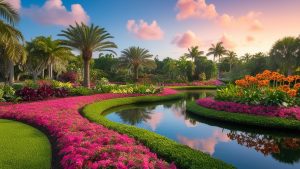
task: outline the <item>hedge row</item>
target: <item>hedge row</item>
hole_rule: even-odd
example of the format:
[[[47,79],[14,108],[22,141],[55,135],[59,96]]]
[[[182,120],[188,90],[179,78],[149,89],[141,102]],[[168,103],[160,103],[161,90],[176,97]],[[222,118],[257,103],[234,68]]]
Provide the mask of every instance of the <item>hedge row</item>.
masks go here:
[[[289,119],[277,117],[270,117],[254,115],[244,114],[243,114],[221,111],[206,108],[199,105],[194,101],[192,101],[187,103],[187,111],[206,118],[218,120],[223,121],[230,122],[238,124],[247,125],[258,127],[263,127],[267,129],[280,129],[287,130],[285,129],[292,130],[300,130],[300,122],[299,120]]]
[[[124,105],[138,103],[152,102],[169,100],[176,99],[183,97],[183,94],[175,94],[177,95],[159,96],[150,96],[132,97],[113,99],[103,101],[91,104],[83,108],[82,115],[92,121],[100,124],[108,128],[127,135],[134,138],[142,143],[148,147],[160,157],[169,162],[175,162],[176,166],[183,169],[221,169],[234,168],[234,167],[220,160],[214,159],[209,155],[184,145],[178,143],[165,137],[147,130],[119,123],[113,122],[104,117],[101,113],[108,109],[119,106]]]

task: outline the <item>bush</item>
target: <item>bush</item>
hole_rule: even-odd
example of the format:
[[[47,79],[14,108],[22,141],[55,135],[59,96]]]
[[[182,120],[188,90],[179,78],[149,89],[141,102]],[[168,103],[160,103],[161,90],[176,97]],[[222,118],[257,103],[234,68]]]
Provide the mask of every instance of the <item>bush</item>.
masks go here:
[[[79,86],[81,87],[74,88],[70,88],[69,91],[71,95],[75,96],[90,95],[94,93],[95,92],[91,89],[85,87]]]
[[[60,75],[59,79],[64,82],[69,82],[73,83],[77,81],[78,77],[78,73],[73,71],[69,71],[69,72],[64,73]]]
[[[36,91],[37,90],[29,87],[24,87],[24,88],[17,91],[16,94],[18,96],[24,101],[35,101],[40,99]]]
[[[52,79],[51,84],[52,87],[57,89],[58,88],[63,88],[68,89],[73,87],[72,84],[73,83],[67,82],[62,82],[54,80],[53,81]]]
[[[17,101],[18,99],[15,94],[15,89],[13,87],[6,85],[0,85],[0,101]]]

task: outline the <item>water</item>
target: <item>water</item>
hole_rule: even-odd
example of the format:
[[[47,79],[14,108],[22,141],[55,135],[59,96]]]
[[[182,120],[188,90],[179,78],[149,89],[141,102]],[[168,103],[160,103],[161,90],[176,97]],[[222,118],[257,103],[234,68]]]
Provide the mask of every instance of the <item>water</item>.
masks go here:
[[[149,130],[174,140],[178,142],[189,146],[194,149],[200,150],[207,153],[216,158],[220,159],[241,169],[300,169],[300,134],[289,131],[265,130],[254,128],[229,124],[202,118],[186,112],[186,101],[206,97],[214,97],[215,91],[203,90],[197,91],[183,91],[187,93],[186,99],[155,103],[139,104],[123,106],[108,110],[104,113],[108,119],[117,122],[132,125]]]

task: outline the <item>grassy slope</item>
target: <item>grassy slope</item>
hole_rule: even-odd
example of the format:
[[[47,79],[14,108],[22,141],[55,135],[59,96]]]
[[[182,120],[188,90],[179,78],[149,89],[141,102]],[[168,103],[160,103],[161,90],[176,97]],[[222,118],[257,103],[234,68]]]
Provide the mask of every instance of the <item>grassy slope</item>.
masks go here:
[[[175,162],[176,165],[183,169],[204,169],[235,168],[219,160],[213,158],[206,154],[196,150],[191,149],[187,146],[180,144],[165,137],[147,130],[135,127],[110,121],[101,115],[102,112],[113,107],[129,104],[138,103],[159,101],[175,99],[183,96],[179,93],[178,95],[162,96],[152,96],[132,97],[115,99],[107,100],[100,102],[95,103],[87,106],[82,110],[82,114],[87,118],[92,121],[103,125],[104,126],[117,131],[121,133],[126,134],[138,140],[148,147],[160,157],[164,159],[169,162]]]
[[[213,119],[240,124],[246,125],[257,126],[267,128],[285,129],[296,130],[300,130],[300,121],[291,119],[287,119],[276,117],[272,117],[260,116],[244,114],[227,112],[210,109],[200,106],[195,102],[188,102],[187,105],[187,111],[208,118]]]
[[[47,137],[43,133],[36,129],[28,125],[19,122],[8,120],[0,119],[0,169],[51,169],[51,146]]]

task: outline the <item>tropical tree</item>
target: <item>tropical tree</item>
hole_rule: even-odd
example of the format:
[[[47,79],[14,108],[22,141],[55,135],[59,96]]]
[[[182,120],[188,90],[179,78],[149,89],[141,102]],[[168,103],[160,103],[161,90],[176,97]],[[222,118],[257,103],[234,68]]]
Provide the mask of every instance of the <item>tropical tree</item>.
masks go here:
[[[42,51],[46,58],[48,63],[48,78],[52,79],[53,78],[53,74],[54,68],[58,71],[56,72],[62,72],[67,64],[68,64],[68,59],[72,54],[69,48],[62,46],[59,40],[53,40],[51,36],[47,37],[43,37],[43,36],[38,38],[39,48]]]
[[[113,38],[105,29],[98,26],[92,25],[88,26],[83,23],[79,24],[77,22],[75,26],[70,25],[67,29],[62,31],[62,33],[58,35],[61,36],[65,38],[65,40],[61,40],[61,43],[66,46],[70,47],[70,48],[79,50],[83,59],[84,65],[84,86],[89,87],[90,87],[90,61],[93,55],[93,52],[97,51],[100,52],[107,52],[116,53],[111,49],[116,48],[118,48],[116,44],[109,40]]]
[[[14,64],[20,61],[23,62],[26,58],[25,52],[23,47],[21,43],[19,42],[23,41],[23,37],[21,32],[14,28],[14,26],[19,20],[19,15],[17,11],[8,3],[3,0],[0,0],[0,48],[1,46],[0,57],[5,61],[8,63],[9,75],[9,82],[11,85],[14,81]]]
[[[218,62],[219,64],[223,55],[226,55],[227,51],[223,45],[223,42],[219,42],[215,45],[216,44],[212,44],[210,48],[208,50],[207,56],[212,55],[213,55],[214,59],[215,62],[215,58],[218,58]],[[218,65],[218,78],[220,78],[220,69]]]
[[[227,53],[229,64],[229,71],[233,70],[232,69],[232,65],[236,62],[237,58],[237,54],[233,51],[228,51]]]
[[[244,62],[248,62],[253,56],[249,53],[245,53],[243,57],[242,55],[242,61]]]
[[[143,48],[137,47],[130,47],[128,48],[123,50],[121,55],[120,60],[121,65],[126,66],[131,69],[133,70],[134,78],[134,80],[138,81],[139,75],[139,70],[145,67],[153,67],[155,66],[155,62],[151,59],[153,56],[148,50]]]
[[[195,59],[203,55],[205,53],[202,51],[200,51],[198,46],[192,46],[192,47],[188,49],[188,53],[184,54],[187,58],[191,58],[193,61],[194,63],[195,61]]]
[[[299,52],[300,48],[299,46],[300,43],[298,38],[290,37],[285,37],[285,38],[278,40],[273,46],[270,52],[270,61],[272,65],[277,67],[283,72],[289,75],[291,75],[295,69],[299,66],[299,58],[300,60]]]

